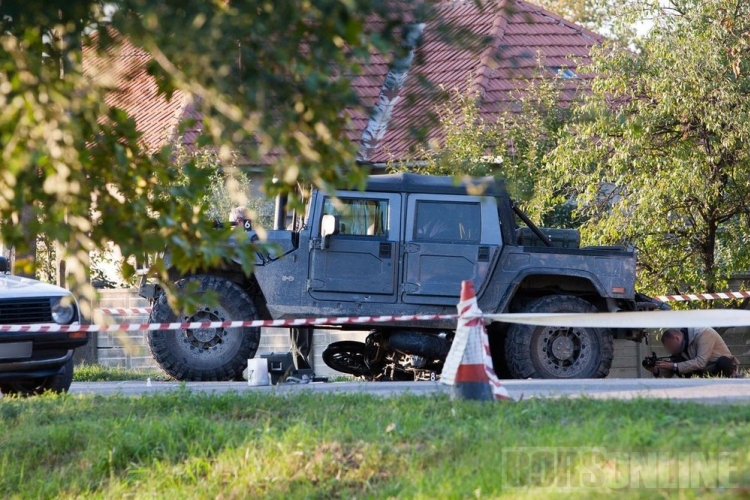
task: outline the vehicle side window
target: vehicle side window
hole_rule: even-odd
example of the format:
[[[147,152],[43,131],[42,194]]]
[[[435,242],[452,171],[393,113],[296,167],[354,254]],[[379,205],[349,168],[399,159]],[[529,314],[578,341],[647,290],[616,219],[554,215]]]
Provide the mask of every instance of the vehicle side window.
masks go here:
[[[481,209],[479,203],[463,203],[428,201],[418,201],[416,207],[416,219],[414,239],[426,241],[456,241],[479,242],[481,233]]]
[[[383,237],[388,237],[388,200],[341,198],[335,199],[325,198],[323,210],[323,215],[339,215],[339,235],[349,235]]]

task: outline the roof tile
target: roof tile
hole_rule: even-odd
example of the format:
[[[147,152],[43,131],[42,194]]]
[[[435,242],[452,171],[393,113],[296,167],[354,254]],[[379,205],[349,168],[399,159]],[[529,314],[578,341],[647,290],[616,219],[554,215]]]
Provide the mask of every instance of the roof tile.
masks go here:
[[[159,94],[154,78],[147,73],[146,66],[151,58],[149,54],[131,44],[129,40],[122,38],[118,48],[109,50],[109,57],[98,57],[95,46],[89,45],[83,47],[83,61],[84,73],[96,81],[113,89],[105,98],[106,104],[126,111],[135,121],[137,130],[142,133],[141,146],[150,152],[155,152],[171,141],[178,123],[185,118],[184,114],[189,99],[181,92],[175,92],[168,102],[164,96]]]
[[[588,63],[590,48],[601,42],[602,37],[532,4],[518,0],[498,0],[482,10],[471,0],[454,0],[443,5],[440,12],[446,22],[455,23],[472,30],[475,34],[492,36],[489,45],[480,51],[472,51],[448,45],[438,39],[428,23],[424,35],[424,42],[417,51],[417,56],[422,58],[422,63],[412,68],[404,92],[425,95],[415,83],[417,73],[428,78],[431,83],[449,90],[456,88],[466,91],[467,86],[481,93],[480,114],[488,120],[517,100],[518,92],[527,87],[527,81],[538,73],[538,59],[541,55],[545,66],[552,68],[566,67],[574,70],[580,63]],[[410,131],[415,124],[431,123],[427,115],[437,102],[418,98],[417,103],[409,107],[405,100],[400,101],[393,111],[388,129],[370,160],[374,164],[405,158],[419,143]],[[575,81],[560,96],[564,103],[574,98]],[[371,94],[363,99],[366,105],[374,105]],[[427,137],[436,137],[440,131],[430,130]],[[381,81],[388,69],[382,68]]]
[[[373,163],[382,163],[395,158],[404,158],[419,144],[411,132],[415,126],[424,125],[428,127],[428,137],[437,138],[439,133],[432,120],[438,100],[421,86],[418,77],[425,77],[437,88],[479,91],[481,96],[480,114],[488,120],[517,100],[518,92],[527,86],[527,79],[537,76],[537,58],[541,55],[552,76],[554,69],[564,66],[574,70],[580,62],[588,63],[590,48],[603,40],[600,36],[530,3],[519,0],[492,0],[479,5],[473,0],[446,0],[439,8],[444,21],[470,30],[476,35],[489,36],[489,44],[472,49],[446,44],[433,25],[428,23],[400,99],[395,105],[387,130],[368,160]],[[200,118],[190,99],[178,91],[169,102],[157,93],[156,82],[144,70],[151,56],[123,39],[123,44],[110,63],[104,66],[91,47],[84,47],[84,69],[95,78],[106,78],[114,90],[107,96],[108,104],[122,108],[135,118],[137,129],[143,133],[143,145],[150,151],[157,150],[175,139],[176,124],[187,117]],[[352,77],[352,84],[365,110],[345,109],[342,114],[350,118],[351,128],[347,135],[349,140],[359,141],[368,123],[368,113],[378,102],[382,85],[389,68],[388,58],[373,52],[368,61],[362,61],[360,74]],[[193,144],[200,129],[194,128],[185,133],[181,140]],[[561,97],[566,102],[574,97],[575,81]]]

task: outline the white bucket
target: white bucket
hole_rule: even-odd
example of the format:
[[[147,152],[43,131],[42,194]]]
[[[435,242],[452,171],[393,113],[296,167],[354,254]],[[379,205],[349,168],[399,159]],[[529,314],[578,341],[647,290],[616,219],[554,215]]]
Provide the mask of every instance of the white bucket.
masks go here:
[[[268,369],[268,363],[266,358],[253,358],[248,360],[247,378],[249,386],[263,386],[270,385],[270,379]]]

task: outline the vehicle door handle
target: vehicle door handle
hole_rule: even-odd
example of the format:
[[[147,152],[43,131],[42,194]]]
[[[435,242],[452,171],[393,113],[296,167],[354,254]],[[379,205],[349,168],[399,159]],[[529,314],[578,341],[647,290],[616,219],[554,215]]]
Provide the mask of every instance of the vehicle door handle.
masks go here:
[[[478,248],[478,252],[477,261],[480,262],[487,262],[489,261],[490,251],[489,247],[485,246],[481,246]]]
[[[392,243],[390,242],[382,242],[379,246],[379,257],[382,259],[390,259],[392,255]]]

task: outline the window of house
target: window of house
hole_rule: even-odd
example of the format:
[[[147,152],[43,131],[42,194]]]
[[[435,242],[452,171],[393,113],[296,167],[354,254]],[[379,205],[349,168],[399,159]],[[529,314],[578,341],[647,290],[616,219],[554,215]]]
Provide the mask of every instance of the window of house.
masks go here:
[[[388,200],[340,198],[336,199],[326,198],[323,209],[323,215],[337,215],[339,219],[339,235],[349,235],[383,237],[388,237]]]
[[[416,209],[416,221],[414,233],[414,240],[441,241],[456,241],[479,242],[481,233],[481,211],[479,203],[458,203],[431,201],[418,201]]]
[[[557,77],[564,79],[577,79],[578,77],[574,70],[564,67],[551,66],[549,69],[556,74]]]

